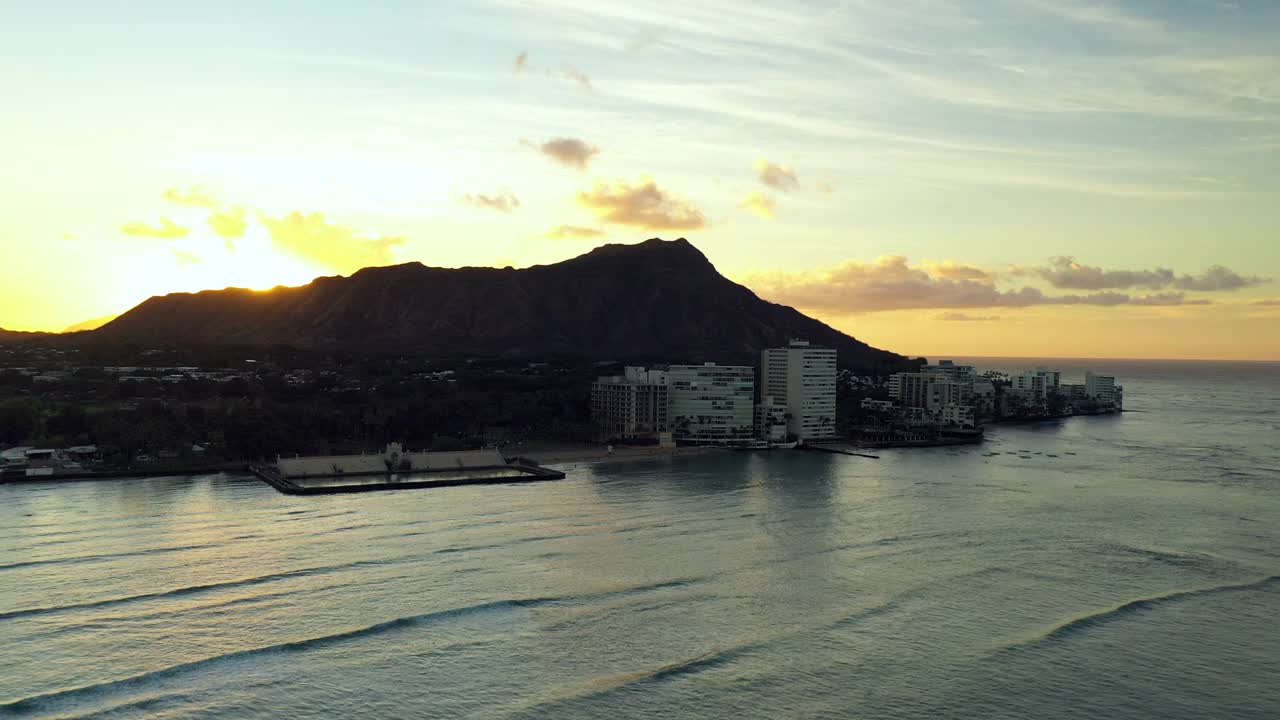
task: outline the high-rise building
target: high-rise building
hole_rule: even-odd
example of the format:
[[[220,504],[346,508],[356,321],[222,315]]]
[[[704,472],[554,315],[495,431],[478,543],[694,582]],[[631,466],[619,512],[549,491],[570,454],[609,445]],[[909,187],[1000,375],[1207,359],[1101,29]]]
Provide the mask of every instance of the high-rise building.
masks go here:
[[[792,340],[788,347],[763,350],[761,354],[761,395],[771,397],[788,408],[788,432],[803,442],[836,438],[836,377],[837,355],[836,349],[814,346],[803,340]]]
[[[734,445],[751,444],[755,429],[755,368],[748,366],[719,366],[712,362],[701,365],[674,365],[669,368],[670,390],[670,423],[673,437],[677,442],[701,445]]]
[[[599,377],[591,388],[591,408],[593,421],[605,439],[632,439],[652,437],[669,429],[669,386],[666,372],[638,367],[626,367],[624,375]]]
[[[1084,393],[1086,397],[1096,400],[1101,403],[1110,404],[1116,404],[1117,388],[1114,376],[1099,375],[1089,371],[1085,376]]]

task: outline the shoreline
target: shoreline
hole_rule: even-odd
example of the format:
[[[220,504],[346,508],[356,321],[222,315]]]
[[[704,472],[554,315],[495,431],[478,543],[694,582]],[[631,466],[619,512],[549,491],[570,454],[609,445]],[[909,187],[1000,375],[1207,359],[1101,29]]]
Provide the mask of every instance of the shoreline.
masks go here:
[[[512,451],[509,456],[524,459],[545,467],[568,464],[597,464],[691,456],[728,451],[733,448],[695,446],[691,447],[627,446],[615,446],[611,454],[604,446],[564,446],[530,450]]]

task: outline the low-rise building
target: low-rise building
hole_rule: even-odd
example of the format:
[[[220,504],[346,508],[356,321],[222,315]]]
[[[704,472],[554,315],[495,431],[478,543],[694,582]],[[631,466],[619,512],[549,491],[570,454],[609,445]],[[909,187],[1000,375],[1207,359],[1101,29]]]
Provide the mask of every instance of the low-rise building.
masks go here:
[[[976,366],[956,364],[951,360],[941,360],[937,363],[924,365],[920,371],[944,376],[950,381],[962,384],[973,384],[977,378]]]
[[[893,401],[885,400],[878,400],[870,398],[864,398],[859,405],[861,409],[874,412],[892,412],[895,407]]]
[[[1013,374],[1010,379],[1014,390],[1029,391],[1037,401],[1043,403],[1047,398],[1049,394],[1056,392],[1060,382],[1061,372],[1041,367],[1033,370],[1023,371]]]
[[[947,404],[939,409],[935,416],[940,425],[964,428],[973,428],[977,425],[973,405]]]
[[[600,377],[592,386],[591,393],[592,419],[604,439],[631,439],[652,438],[669,429],[669,408],[670,402],[668,378],[665,371],[651,371],[641,367],[627,367],[622,375]]]
[[[760,440],[772,443],[780,443],[787,440],[788,428],[787,407],[771,396],[766,396],[756,406],[756,437]]]

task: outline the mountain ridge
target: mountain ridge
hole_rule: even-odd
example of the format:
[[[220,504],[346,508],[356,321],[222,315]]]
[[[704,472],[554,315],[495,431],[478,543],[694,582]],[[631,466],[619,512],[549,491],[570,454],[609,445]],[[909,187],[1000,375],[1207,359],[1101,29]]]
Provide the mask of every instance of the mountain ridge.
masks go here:
[[[565,261],[520,269],[483,267],[439,268],[416,262],[360,269],[349,276],[325,276],[305,285],[260,291],[232,288],[155,296],[84,336],[93,341],[155,345],[287,345],[310,350],[360,350],[445,355],[549,356],[566,355],[606,360],[755,361],[758,351],[799,337],[838,349],[842,366],[872,370],[899,367],[910,362],[900,355],[871,347],[789,307],[771,303],[719,274],[706,256],[684,238],[668,242],[655,238],[637,244],[609,244]]]

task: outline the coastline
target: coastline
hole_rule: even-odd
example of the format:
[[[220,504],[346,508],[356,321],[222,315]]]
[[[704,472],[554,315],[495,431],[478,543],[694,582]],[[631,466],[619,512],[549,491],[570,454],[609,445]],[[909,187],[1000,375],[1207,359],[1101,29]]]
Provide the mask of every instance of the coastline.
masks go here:
[[[528,460],[544,467],[584,464],[602,464],[630,461],[682,457],[728,451],[730,448],[712,447],[672,447],[644,446],[615,446],[610,454],[605,446],[587,445],[542,446],[536,449],[503,449],[504,455]]]

